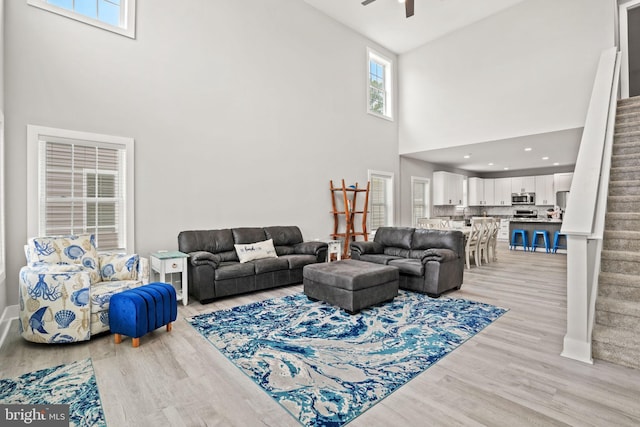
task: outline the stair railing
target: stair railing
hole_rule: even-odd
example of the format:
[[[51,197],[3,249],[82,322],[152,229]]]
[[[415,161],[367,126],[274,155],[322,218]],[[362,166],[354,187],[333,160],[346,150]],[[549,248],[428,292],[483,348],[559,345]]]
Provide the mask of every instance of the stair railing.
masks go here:
[[[564,339],[562,356],[592,364],[592,333],[595,316],[595,306],[607,200],[611,159],[620,71],[620,55],[615,46],[602,52],[600,59],[588,110],[561,232],[567,235],[567,331]]]

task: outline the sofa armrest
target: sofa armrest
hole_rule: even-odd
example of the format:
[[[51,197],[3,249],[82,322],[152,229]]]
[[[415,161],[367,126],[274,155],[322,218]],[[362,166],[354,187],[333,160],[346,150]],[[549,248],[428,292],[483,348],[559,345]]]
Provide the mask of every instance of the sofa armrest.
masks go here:
[[[461,257],[454,251],[450,249],[442,249],[432,248],[424,251],[421,258],[422,264],[430,261],[445,262],[456,260]]]
[[[384,254],[384,246],[378,242],[370,241],[358,241],[356,242],[351,242],[350,246],[351,256],[354,259],[359,259],[360,256],[366,254]]]
[[[323,249],[326,250],[328,246],[327,243],[318,241],[309,241],[307,242],[302,242],[294,245],[293,247],[295,254],[301,254],[312,255],[317,256]]]
[[[190,262],[193,266],[206,265],[211,265],[214,269],[218,268],[222,260],[220,256],[206,251],[197,251],[189,253],[190,258]]]

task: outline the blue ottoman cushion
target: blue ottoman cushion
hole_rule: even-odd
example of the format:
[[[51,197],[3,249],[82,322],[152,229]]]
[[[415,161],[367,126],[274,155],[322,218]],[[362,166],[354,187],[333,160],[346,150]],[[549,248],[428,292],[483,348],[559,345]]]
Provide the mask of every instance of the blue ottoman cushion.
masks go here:
[[[157,282],[136,288],[127,290],[112,296],[109,309],[109,320],[111,332],[117,334],[124,335],[134,338],[138,338],[160,327],[168,325],[177,319],[177,297],[175,289],[169,284]]]

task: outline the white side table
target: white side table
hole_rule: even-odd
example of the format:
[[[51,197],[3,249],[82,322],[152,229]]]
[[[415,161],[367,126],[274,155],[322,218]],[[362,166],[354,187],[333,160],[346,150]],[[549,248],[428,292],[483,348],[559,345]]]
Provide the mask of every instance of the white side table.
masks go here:
[[[158,252],[150,254],[151,273],[152,277],[155,270],[159,275],[159,281],[166,283],[165,275],[169,273],[181,273],[181,289],[176,289],[178,301],[182,300],[184,306],[188,304],[188,284],[187,259],[189,255],[178,251],[171,251],[169,252]]]
[[[327,257],[326,262],[330,262],[331,260],[331,254],[336,254],[336,260],[341,260],[342,250],[342,241],[340,240],[329,240],[325,242],[328,244]]]

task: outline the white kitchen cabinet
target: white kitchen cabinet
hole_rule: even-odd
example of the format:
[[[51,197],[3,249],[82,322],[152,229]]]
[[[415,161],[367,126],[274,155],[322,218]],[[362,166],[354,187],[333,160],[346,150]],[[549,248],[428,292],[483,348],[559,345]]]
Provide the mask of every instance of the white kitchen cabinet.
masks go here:
[[[540,175],[535,177],[535,181],[536,205],[546,206],[555,205],[554,177],[553,175]]]
[[[511,206],[512,178],[496,178],[494,181],[495,196],[494,201],[494,206]]]
[[[554,179],[554,186],[555,192],[570,191],[571,184],[573,175],[573,173],[559,173],[553,175]]]
[[[495,204],[495,192],[494,183],[495,179],[487,179],[472,177],[468,179],[468,206],[490,206]]]
[[[535,192],[535,176],[523,176],[519,177],[511,177],[511,192],[516,193]]]
[[[495,179],[491,178],[487,179],[484,179],[484,198],[485,204],[490,206],[496,204],[495,199]]]
[[[500,225],[497,237],[498,240],[504,241],[508,241],[510,240],[509,231],[509,226],[510,220],[508,219],[501,219],[500,221]]]
[[[485,180],[481,178],[474,177],[470,177],[468,180],[468,206],[480,206],[486,204],[485,197]]]
[[[462,205],[463,191],[464,177],[458,174],[442,171],[433,172],[433,205]]]

